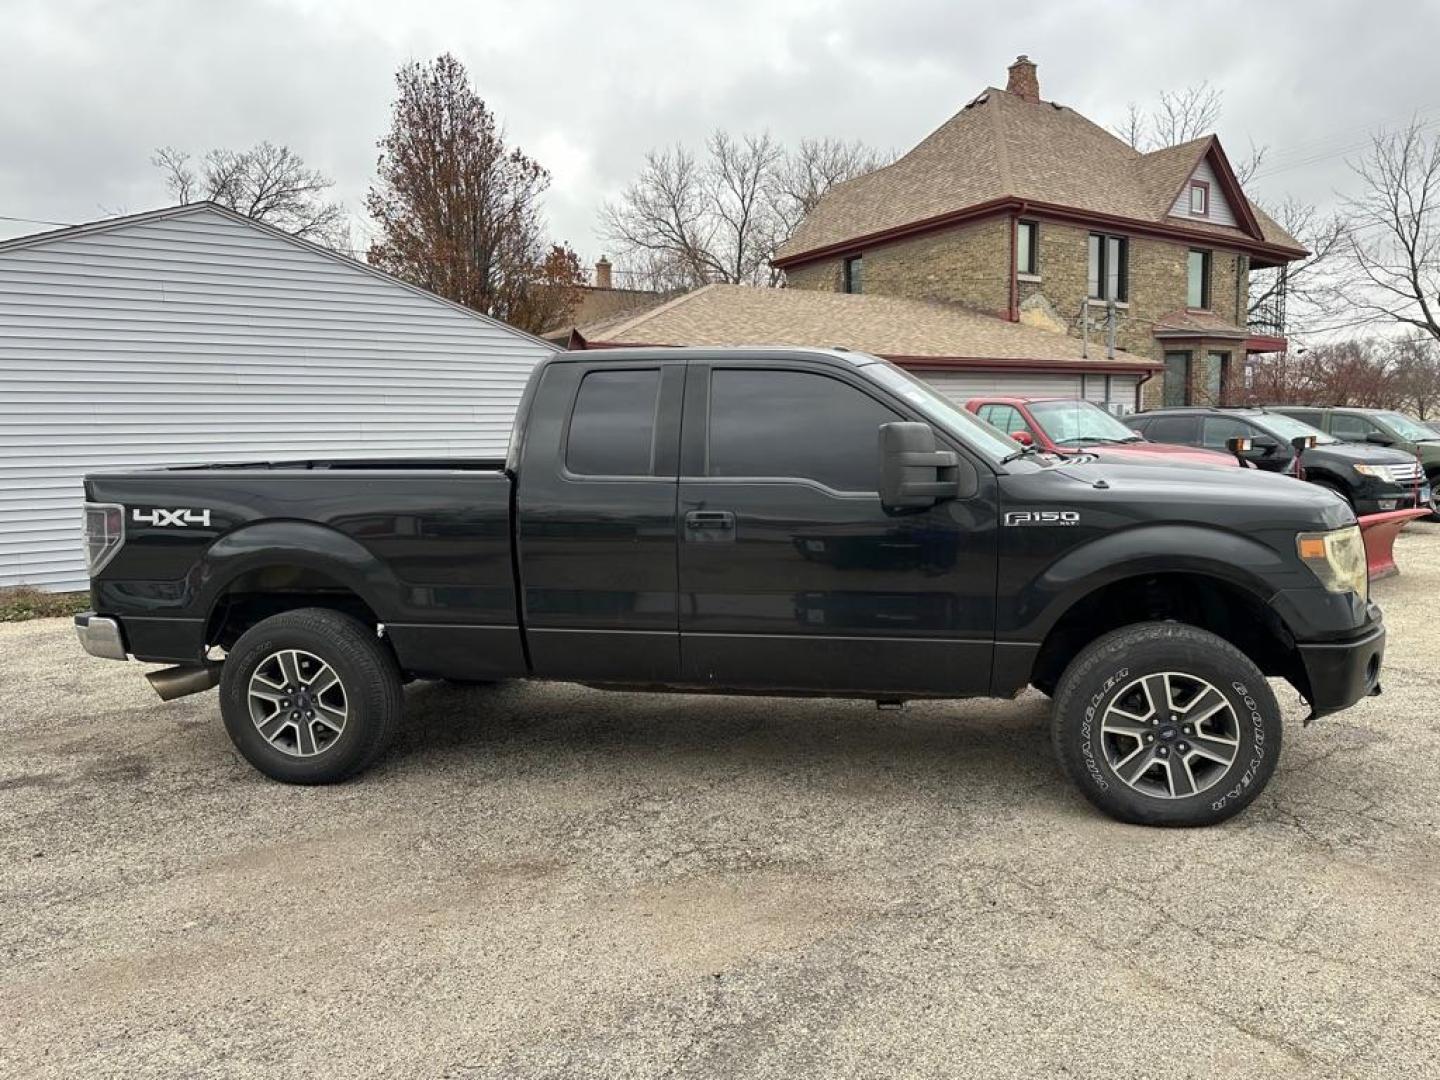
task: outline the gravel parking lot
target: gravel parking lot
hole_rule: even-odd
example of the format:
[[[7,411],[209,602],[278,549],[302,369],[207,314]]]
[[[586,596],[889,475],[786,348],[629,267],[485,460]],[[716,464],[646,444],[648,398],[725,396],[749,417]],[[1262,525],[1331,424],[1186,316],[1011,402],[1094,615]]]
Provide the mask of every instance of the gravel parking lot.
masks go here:
[[[942,1076],[1435,1077],[1440,993],[1440,724],[1434,700],[1440,663],[1440,526],[1420,525],[1400,538],[1401,577],[1376,586],[1391,631],[1384,695],[1303,731],[1295,693],[1281,689],[1290,724],[1276,781],[1244,816],[1215,830],[1179,833],[1120,826],[1101,817],[1064,781],[1049,749],[1046,701],[916,704],[896,714],[859,703],[605,694],[569,685],[411,686],[407,725],[390,756],[360,781],[329,789],[288,788],[263,780],[228,746],[213,693],[161,705],[133,666],[85,658],[65,621],[0,625],[0,855],[3,874],[0,1075],[596,1077]]]

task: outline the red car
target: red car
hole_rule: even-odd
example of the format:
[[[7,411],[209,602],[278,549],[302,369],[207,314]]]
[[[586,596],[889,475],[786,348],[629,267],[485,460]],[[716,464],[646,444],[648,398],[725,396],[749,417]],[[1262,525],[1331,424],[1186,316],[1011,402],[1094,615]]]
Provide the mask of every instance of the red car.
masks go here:
[[[1221,452],[1186,446],[1148,441],[1107,412],[1089,401],[1078,399],[1000,396],[973,398],[965,404],[968,410],[1023,444],[1035,444],[1046,452],[1064,455],[1087,453],[1106,461],[1139,463],[1196,465],[1214,467],[1241,467],[1237,458]]]

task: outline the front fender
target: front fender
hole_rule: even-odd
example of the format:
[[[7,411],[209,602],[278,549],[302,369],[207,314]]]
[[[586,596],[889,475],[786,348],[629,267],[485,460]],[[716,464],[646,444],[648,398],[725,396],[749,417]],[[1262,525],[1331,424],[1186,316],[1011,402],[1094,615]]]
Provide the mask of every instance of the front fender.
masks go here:
[[[1097,590],[1116,581],[1155,574],[1188,573],[1212,577],[1243,589],[1267,605],[1282,588],[1311,584],[1295,575],[1299,569],[1270,546],[1243,534],[1201,525],[1168,523],[1142,526],[1106,533],[1064,553],[1027,582],[1016,584],[1011,606],[1000,605],[996,639],[1039,644],[1072,605]]]

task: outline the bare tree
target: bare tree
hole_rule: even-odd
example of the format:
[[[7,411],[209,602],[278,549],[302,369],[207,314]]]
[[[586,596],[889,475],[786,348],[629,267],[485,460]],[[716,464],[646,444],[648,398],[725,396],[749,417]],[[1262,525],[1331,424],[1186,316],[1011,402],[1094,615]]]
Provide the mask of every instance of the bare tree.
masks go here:
[[[1333,318],[1334,310],[1333,267],[1348,243],[1349,221],[1341,212],[1322,213],[1313,205],[1289,198],[1277,206],[1266,208],[1268,213],[1309,252],[1308,256],[1280,267],[1252,271],[1250,278],[1249,313],[1254,320],[1272,310],[1282,296],[1285,302],[1286,322],[1288,330],[1302,333]]]
[[[1223,111],[1223,93],[1205,81],[1181,89],[1161,91],[1156,103],[1147,110],[1132,102],[1128,105],[1125,119],[1111,130],[1136,150],[1147,152],[1179,145],[1212,133],[1220,121]],[[1229,162],[1242,186],[1253,177],[1264,160],[1268,147],[1251,142],[1247,156]]]
[[[1404,130],[1377,132],[1365,157],[1349,165],[1363,186],[1360,194],[1345,201],[1352,218],[1345,245],[1346,267],[1336,286],[1336,295],[1365,321],[1412,327],[1440,341],[1440,137],[1428,134],[1417,116]]]
[[[884,159],[861,144],[828,139],[805,139],[790,153],[767,133],[737,137],[717,130],[707,141],[703,160],[682,145],[648,153],[640,173],[617,200],[602,209],[602,232],[616,247],[626,275],[655,289],[692,288],[710,282],[778,285],[781,275],[768,264],[774,252],[833,185],[874,169]]]
[[[400,95],[394,104],[390,131],[381,139],[377,179],[367,195],[367,207],[381,233],[368,252],[369,262],[455,301],[533,332],[549,328],[573,309],[582,277],[579,261],[571,249],[547,242],[538,201],[550,178],[545,169],[517,149],[508,147],[495,116],[473,90],[465,67],[447,53],[430,64],[410,63],[396,74]]]
[[[1440,414],[1440,346],[1435,339],[1417,330],[1413,334],[1392,343],[1392,361],[1395,379],[1405,406],[1412,409],[1423,420]]]
[[[348,236],[348,221],[342,204],[325,198],[335,182],[317,170],[308,168],[301,157],[289,148],[265,141],[247,150],[211,149],[195,164],[189,154],[168,146],[157,149],[150,161],[165,174],[165,182],[173,197],[181,204],[207,199],[297,236],[334,247],[343,246]]]

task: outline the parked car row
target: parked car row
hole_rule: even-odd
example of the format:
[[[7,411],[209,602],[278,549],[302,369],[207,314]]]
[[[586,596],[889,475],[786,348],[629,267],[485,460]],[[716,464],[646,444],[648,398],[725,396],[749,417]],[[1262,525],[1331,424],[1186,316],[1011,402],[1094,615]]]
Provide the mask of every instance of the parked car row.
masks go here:
[[[965,407],[1018,441],[1058,455],[1090,454],[1102,460],[1224,467],[1244,466],[1296,477],[1338,493],[1360,516],[1421,506],[1440,519],[1440,430],[1393,410],[1295,407],[1251,408],[1192,406],[1161,408],[1126,416],[1123,422],[1088,400],[996,396],[971,399]],[[1237,444],[1247,447],[1235,454],[1228,449]]]

